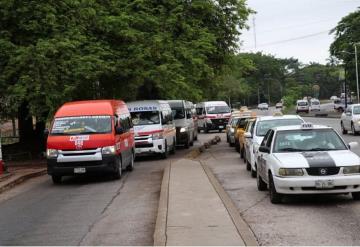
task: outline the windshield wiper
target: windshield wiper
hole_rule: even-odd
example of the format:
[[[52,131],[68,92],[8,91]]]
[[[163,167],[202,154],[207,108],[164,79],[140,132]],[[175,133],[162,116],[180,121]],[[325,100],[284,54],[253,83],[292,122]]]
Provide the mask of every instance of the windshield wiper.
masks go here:
[[[336,150],[338,149],[330,148],[313,148],[305,151],[325,151]]]
[[[283,148],[278,150],[279,152],[283,151],[292,152],[296,152],[305,151],[301,149],[292,148],[288,147],[290,148]]]

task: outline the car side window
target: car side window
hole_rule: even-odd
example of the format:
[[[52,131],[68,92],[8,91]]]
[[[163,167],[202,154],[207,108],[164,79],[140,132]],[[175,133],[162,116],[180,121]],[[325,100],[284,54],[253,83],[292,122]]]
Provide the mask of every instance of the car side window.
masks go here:
[[[274,135],[274,131],[272,130],[271,129],[266,143],[266,148],[267,146],[270,150],[272,141]]]
[[[251,126],[250,128],[250,132],[253,137],[255,127],[256,121],[254,121]]]
[[[124,115],[120,117],[120,126],[124,129],[122,130],[127,131],[131,128],[130,126],[129,117]]]
[[[203,109],[204,108],[196,108],[196,111],[197,115],[202,115]]]
[[[260,146],[266,146],[267,141],[271,132],[271,130],[268,130],[268,131],[264,137],[262,142]]]

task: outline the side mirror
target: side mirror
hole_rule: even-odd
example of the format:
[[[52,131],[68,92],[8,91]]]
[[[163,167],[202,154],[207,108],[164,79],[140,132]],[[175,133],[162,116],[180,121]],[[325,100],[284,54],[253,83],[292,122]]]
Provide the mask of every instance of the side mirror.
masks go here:
[[[358,142],[351,142],[347,144],[349,145],[348,146],[350,150],[357,147],[359,145]]]
[[[44,136],[48,136],[50,132],[49,129],[45,129],[44,132]]]
[[[244,135],[245,138],[252,138],[252,136],[250,132],[245,132]]]
[[[116,126],[115,133],[118,134],[123,134],[125,132],[123,128],[118,126],[117,128]]]
[[[270,153],[270,149],[268,147],[264,146],[260,146],[259,149],[260,152],[266,153]]]

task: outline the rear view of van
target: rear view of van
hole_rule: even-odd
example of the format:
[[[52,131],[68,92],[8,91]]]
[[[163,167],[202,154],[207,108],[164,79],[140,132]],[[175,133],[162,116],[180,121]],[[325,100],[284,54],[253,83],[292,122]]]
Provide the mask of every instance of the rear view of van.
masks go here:
[[[136,155],[160,154],[162,158],[167,158],[168,153],[175,153],[176,145],[176,132],[171,109],[169,105],[166,101],[156,100],[146,100],[144,101],[136,101],[127,103],[133,122],[135,134],[135,145]]]
[[[197,130],[195,127],[193,116],[193,105],[191,102],[183,100],[169,100],[168,102],[171,108],[174,119],[176,130],[176,139],[177,145],[184,145],[186,149],[193,145],[195,138],[197,135]]]
[[[120,179],[122,172],[126,167],[130,171],[134,168],[135,148],[133,126],[127,106],[123,101],[115,100],[92,100],[90,101],[80,101],[67,103],[60,107],[56,113],[47,139],[47,160],[48,174],[51,175],[54,183],[61,183],[63,176],[93,173],[112,173],[115,179]]]

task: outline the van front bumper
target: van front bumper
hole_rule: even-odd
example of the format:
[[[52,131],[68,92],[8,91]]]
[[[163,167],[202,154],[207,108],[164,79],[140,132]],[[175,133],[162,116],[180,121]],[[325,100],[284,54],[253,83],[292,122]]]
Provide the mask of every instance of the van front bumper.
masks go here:
[[[150,155],[153,154],[161,154],[165,152],[165,143],[164,139],[156,139],[158,140],[146,141],[136,141],[135,139],[135,152],[136,156]]]
[[[79,173],[75,173],[75,168],[85,168],[85,174],[92,173],[99,173],[104,172],[104,173],[116,171],[116,159],[117,159],[116,155],[107,155],[102,157],[102,160],[90,161],[68,162],[58,162],[56,158],[47,158],[47,173],[50,175],[58,175],[62,176],[71,175],[76,175]]]

